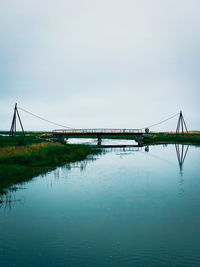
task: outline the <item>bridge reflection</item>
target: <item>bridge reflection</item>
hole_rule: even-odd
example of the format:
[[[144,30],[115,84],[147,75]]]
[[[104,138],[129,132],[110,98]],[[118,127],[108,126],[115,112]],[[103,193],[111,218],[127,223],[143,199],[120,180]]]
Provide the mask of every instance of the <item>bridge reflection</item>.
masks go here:
[[[140,144],[136,145],[102,145],[99,147],[105,148],[109,148],[110,151],[120,150],[124,152],[134,151],[134,152],[138,151],[142,151],[144,149],[145,152],[150,152],[150,145]],[[189,146],[188,144],[175,144],[175,149],[179,166],[181,175],[183,170],[183,165],[186,158],[188,152]]]

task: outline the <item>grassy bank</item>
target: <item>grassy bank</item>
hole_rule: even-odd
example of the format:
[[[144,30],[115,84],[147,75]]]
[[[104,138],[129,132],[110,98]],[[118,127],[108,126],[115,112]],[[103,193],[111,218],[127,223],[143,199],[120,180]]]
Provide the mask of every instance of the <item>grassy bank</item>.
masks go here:
[[[64,145],[59,143],[45,142],[37,138],[25,138],[22,142],[19,137],[13,138],[0,136],[0,193],[2,193],[8,188],[12,185],[29,180],[35,176],[41,174],[43,174],[53,169],[57,166],[65,164],[65,163],[79,161],[85,159],[88,155],[93,154],[99,153],[99,151],[93,147],[84,145]],[[10,144],[8,147],[8,139],[10,139]],[[23,142],[27,145],[21,144],[17,144]]]
[[[177,135],[174,133],[153,133],[146,135],[145,136],[143,139],[144,143],[147,144],[151,145],[152,144],[168,144],[173,143],[171,144],[177,143],[197,145],[200,145],[200,132],[190,132],[190,133],[182,135],[182,134]]]

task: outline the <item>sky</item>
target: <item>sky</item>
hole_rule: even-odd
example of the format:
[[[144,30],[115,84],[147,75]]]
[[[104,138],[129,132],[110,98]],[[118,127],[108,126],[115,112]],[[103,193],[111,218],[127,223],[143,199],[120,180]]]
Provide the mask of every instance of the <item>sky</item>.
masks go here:
[[[199,102],[200,96],[200,15],[200,0],[64,0],[0,0],[0,130],[9,130],[11,123],[14,105],[17,101],[18,106],[49,120],[74,128],[142,128],[163,120],[182,110],[187,125],[190,130],[200,130]],[[59,128],[31,116],[19,110],[25,130],[51,130]],[[177,117],[165,123],[149,130],[155,131],[174,131],[176,127]]]

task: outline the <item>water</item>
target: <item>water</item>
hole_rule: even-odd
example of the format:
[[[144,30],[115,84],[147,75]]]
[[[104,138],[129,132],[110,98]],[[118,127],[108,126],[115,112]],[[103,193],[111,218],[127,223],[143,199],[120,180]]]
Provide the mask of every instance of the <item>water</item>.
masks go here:
[[[132,140],[116,139],[102,139],[101,145],[136,145],[138,144],[134,141],[136,140]],[[68,138],[70,139],[66,140],[66,143],[71,144],[84,144],[97,145],[98,141],[97,140],[99,139],[91,138]]]
[[[91,267],[110,266],[200,266],[200,179],[199,171],[200,148],[194,147],[189,147],[184,163],[179,165],[176,150],[174,145],[166,146],[151,146],[146,154],[145,148],[117,149],[108,150],[96,159],[90,159],[70,166],[60,167],[44,176],[39,176],[19,188],[16,192],[10,193],[0,209],[0,267],[19,266],[87,266]]]

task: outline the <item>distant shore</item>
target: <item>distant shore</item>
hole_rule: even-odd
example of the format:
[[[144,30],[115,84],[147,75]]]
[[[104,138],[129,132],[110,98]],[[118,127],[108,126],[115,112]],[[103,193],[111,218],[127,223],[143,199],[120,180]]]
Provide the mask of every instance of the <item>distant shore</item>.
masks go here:
[[[200,131],[192,131],[187,133],[181,134],[177,134],[173,132],[156,132],[144,133],[140,138],[136,135],[108,135],[103,135],[102,133],[102,139],[109,139],[134,140],[137,142],[141,142],[145,145],[146,144],[172,144],[181,143],[195,145],[200,145]],[[89,138],[94,138],[94,135],[86,135],[82,136],[74,134],[73,133],[73,137],[70,135],[71,136],[66,135],[66,138]],[[62,135],[60,139],[64,138]]]

